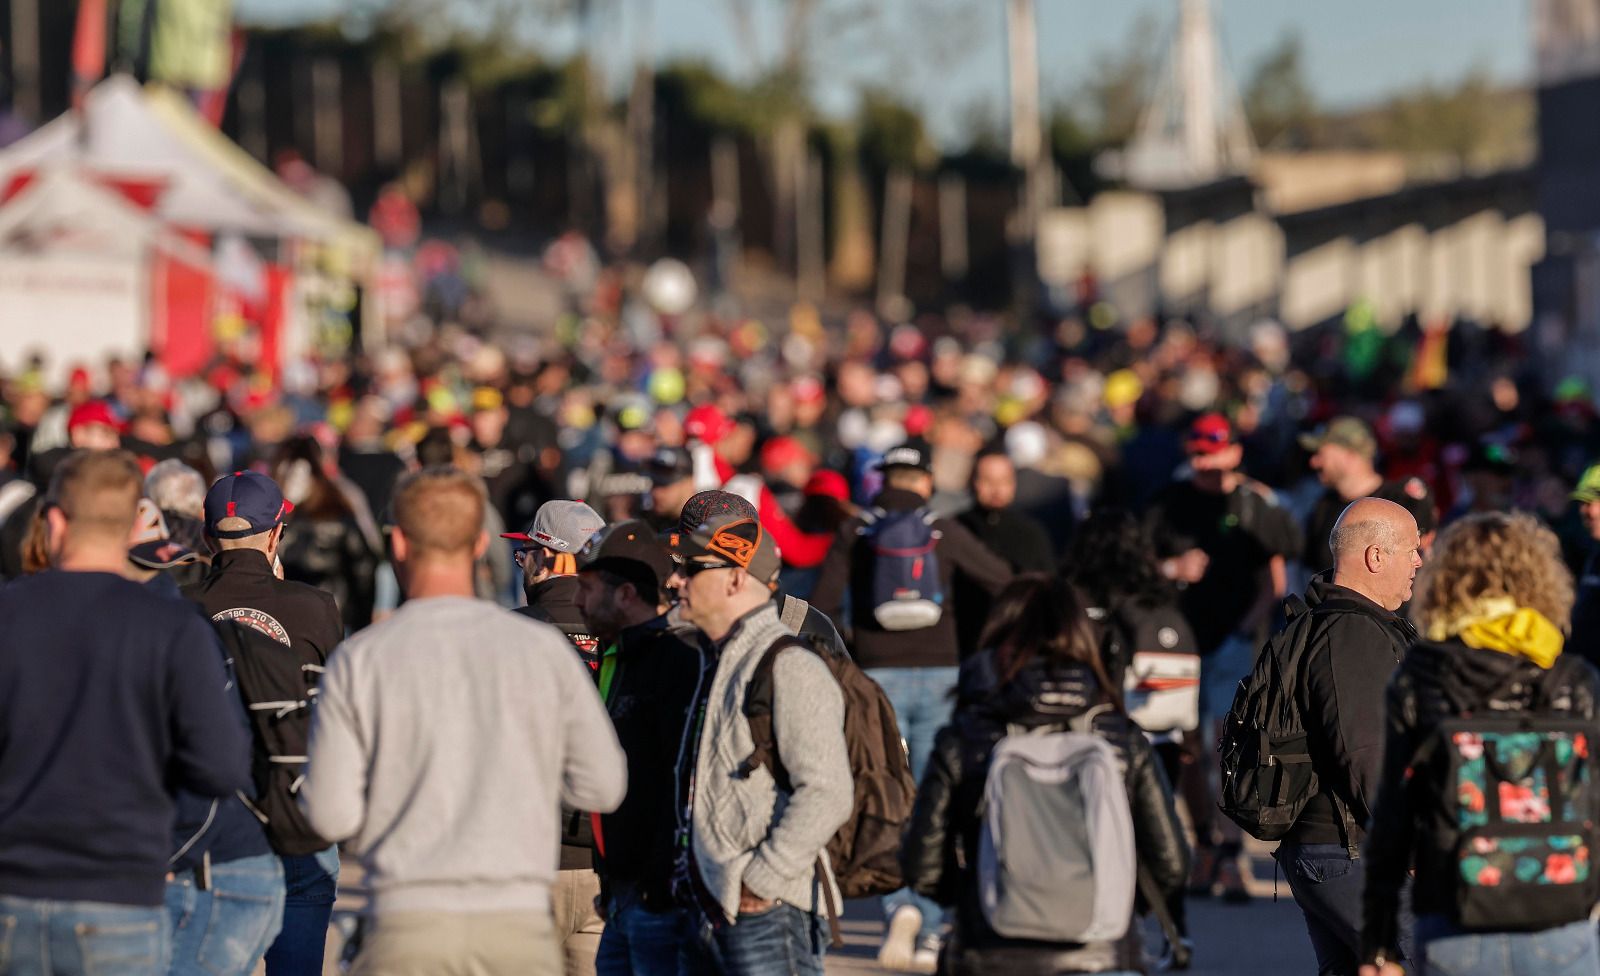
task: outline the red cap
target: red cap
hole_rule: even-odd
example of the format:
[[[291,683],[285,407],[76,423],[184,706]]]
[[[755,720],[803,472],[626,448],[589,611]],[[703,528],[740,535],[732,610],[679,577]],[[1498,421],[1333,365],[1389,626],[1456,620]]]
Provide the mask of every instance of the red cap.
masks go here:
[[[725,438],[734,429],[734,424],[721,409],[714,405],[709,404],[696,407],[688,412],[684,421],[684,430],[689,437],[710,445],[715,445]]]
[[[791,391],[796,400],[802,403],[815,403],[823,401],[826,395],[825,387],[821,381],[813,376],[802,376],[794,381],[791,386]]]
[[[75,407],[68,418],[68,433],[80,427],[95,425],[102,425],[110,427],[120,433],[124,430],[125,424],[104,400],[92,400]]]
[[[1218,453],[1232,446],[1233,442],[1233,430],[1227,418],[1218,413],[1208,413],[1197,418],[1191,425],[1186,445],[1187,450],[1190,454],[1207,455]]]
[[[819,469],[813,473],[804,488],[804,494],[808,496],[819,496],[832,498],[841,502],[848,502],[850,495],[848,481],[839,472],[828,469]]]
[[[76,368],[71,372],[69,380],[69,389],[88,391],[92,385],[91,376],[87,368],[81,366]]]
[[[815,463],[815,458],[811,451],[796,439],[785,436],[779,436],[769,439],[760,451],[760,464],[763,470],[769,472],[796,462]]]
[[[914,438],[923,436],[931,426],[934,418],[933,411],[927,405],[919,404],[912,406],[908,409],[902,425],[908,437]]]

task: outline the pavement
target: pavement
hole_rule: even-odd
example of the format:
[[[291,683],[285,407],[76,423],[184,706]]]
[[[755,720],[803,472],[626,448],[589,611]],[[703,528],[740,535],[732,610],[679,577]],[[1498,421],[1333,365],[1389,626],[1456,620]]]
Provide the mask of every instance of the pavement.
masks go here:
[[[1188,907],[1190,931],[1196,947],[1190,976],[1276,976],[1317,971],[1301,914],[1285,882],[1276,882],[1277,895],[1274,899],[1274,866],[1267,846],[1251,842],[1247,849],[1252,875],[1246,884],[1254,897],[1247,905],[1232,905],[1213,898],[1191,899]],[[829,951],[826,968],[830,976],[861,976],[884,973],[875,962],[883,930],[881,913],[876,900],[847,901],[842,927],[846,943],[843,949]],[[329,940],[326,976],[339,976],[337,961],[342,939],[338,929],[343,919],[360,910],[365,897],[358,864],[346,857],[341,868],[340,895]]]

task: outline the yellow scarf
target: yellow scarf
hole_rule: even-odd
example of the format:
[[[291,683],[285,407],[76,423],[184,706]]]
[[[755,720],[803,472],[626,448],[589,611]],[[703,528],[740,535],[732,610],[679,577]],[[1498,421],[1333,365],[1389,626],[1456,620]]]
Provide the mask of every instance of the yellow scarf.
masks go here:
[[[1511,598],[1495,597],[1479,601],[1466,613],[1451,620],[1435,620],[1428,626],[1427,639],[1437,642],[1457,637],[1470,647],[1495,651],[1525,658],[1542,668],[1549,669],[1563,649],[1564,635],[1549,619],[1533,609],[1518,606]]]

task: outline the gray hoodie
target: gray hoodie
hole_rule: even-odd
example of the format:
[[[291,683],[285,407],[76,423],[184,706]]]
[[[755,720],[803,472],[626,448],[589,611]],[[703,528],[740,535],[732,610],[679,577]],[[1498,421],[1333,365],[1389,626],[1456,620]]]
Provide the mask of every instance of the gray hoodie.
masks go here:
[[[763,899],[775,899],[806,910],[820,911],[823,903],[815,884],[815,866],[827,843],[852,812],[854,793],[843,729],[844,703],[837,683],[819,656],[801,647],[782,651],[774,663],[773,729],[781,759],[794,787],[792,794],[781,793],[765,766],[742,778],[737,770],[755,748],[743,709],[749,681],[766,650],[779,638],[793,635],[780,621],[776,604],[769,602],[740,620],[722,644],[707,704],[697,760],[692,818],[694,853],[704,882],[730,919],[737,919],[741,883]]]
[[[560,805],[609,813],[620,804],[626,789],[626,760],[587,670],[557,629],[474,598],[442,597],[407,602],[391,617],[346,640],[329,659],[312,728],[309,765],[299,800],[313,830],[332,840],[344,841],[366,869],[374,913],[547,911],[549,886],[556,879]]]

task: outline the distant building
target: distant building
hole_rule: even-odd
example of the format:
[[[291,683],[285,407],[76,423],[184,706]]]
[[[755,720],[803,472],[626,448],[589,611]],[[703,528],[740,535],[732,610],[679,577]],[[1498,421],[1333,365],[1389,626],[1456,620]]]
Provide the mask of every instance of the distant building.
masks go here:
[[[1546,227],[1548,252],[1533,274],[1535,318],[1548,381],[1575,373],[1600,382],[1600,123],[1600,0],[1540,0],[1534,5],[1536,54],[1539,161],[1536,169],[1537,205]]]

